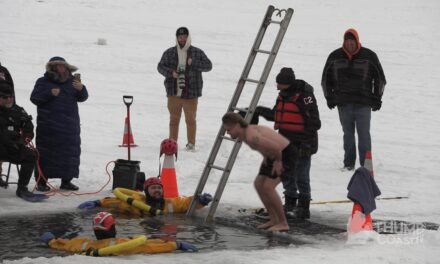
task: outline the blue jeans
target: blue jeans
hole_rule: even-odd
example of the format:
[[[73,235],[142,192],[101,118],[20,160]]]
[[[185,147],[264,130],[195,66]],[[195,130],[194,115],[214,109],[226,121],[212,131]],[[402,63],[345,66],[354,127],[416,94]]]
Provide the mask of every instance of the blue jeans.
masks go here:
[[[285,191],[284,192],[285,197],[296,198],[302,200],[311,200],[310,176],[311,158],[309,155],[308,157],[300,157],[295,160],[294,170],[288,174],[286,173],[290,177],[284,177],[282,181],[283,187]]]
[[[349,167],[354,167],[356,162],[356,153],[355,132],[355,128],[358,135],[358,143],[359,161],[361,166],[364,166],[365,155],[367,151],[371,151],[370,120],[371,122],[371,108],[367,106],[355,104],[349,104],[342,106],[338,106],[339,118],[343,129],[344,155],[344,166]]]

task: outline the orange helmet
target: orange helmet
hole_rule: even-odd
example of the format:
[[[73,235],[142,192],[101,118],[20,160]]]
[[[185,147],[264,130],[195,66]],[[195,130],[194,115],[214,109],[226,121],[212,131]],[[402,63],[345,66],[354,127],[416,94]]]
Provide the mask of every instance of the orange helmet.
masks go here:
[[[100,230],[109,231],[116,223],[115,219],[111,213],[107,212],[100,212],[96,214],[93,221],[93,229],[96,230]]]
[[[174,139],[168,138],[170,139],[166,139],[161,142],[160,151],[160,156],[162,156],[162,154],[169,155],[174,155],[177,157],[178,146],[176,141]]]
[[[145,179],[144,186],[144,190],[147,191],[149,186],[154,185],[161,185],[163,187],[162,181],[157,177],[151,177],[146,180]]]

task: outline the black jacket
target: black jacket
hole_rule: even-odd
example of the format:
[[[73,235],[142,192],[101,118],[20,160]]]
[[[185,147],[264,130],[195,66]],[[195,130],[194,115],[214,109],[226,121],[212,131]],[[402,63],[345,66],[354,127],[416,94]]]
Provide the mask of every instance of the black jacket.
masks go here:
[[[337,105],[354,104],[366,105],[376,109],[381,107],[381,100],[386,82],[385,76],[382,67],[376,54],[368,48],[360,47],[359,51],[349,59],[348,55],[344,52],[343,48],[339,48],[331,53],[328,58],[323,71],[321,83],[326,100],[329,107]]]
[[[320,129],[321,125],[317,103],[313,91],[313,87],[303,80],[295,80],[293,84],[286,90],[280,91],[279,96],[288,101],[293,95],[299,95],[298,101],[296,101],[299,108],[304,119],[304,133],[281,130],[278,132],[287,138],[304,153],[309,153],[309,155],[316,153],[318,149],[318,135],[317,131]],[[274,121],[275,115],[275,106],[271,109],[260,106],[258,106],[255,113],[262,116],[269,121]]]
[[[24,109],[14,104],[11,108],[0,107],[0,157],[8,157],[12,155],[17,155],[21,149],[25,147],[24,139],[27,138],[33,139],[34,135],[33,130],[32,117],[26,113]]]

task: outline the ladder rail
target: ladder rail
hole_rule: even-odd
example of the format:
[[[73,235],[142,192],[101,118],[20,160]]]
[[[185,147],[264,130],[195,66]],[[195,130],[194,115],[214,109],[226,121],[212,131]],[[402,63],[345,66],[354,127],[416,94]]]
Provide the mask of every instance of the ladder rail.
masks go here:
[[[231,111],[232,108],[236,106],[243,90],[245,83],[256,57],[256,53],[255,50],[259,49],[266,31],[267,25],[269,25],[269,20],[272,15],[275,9],[273,6],[269,6],[264,17],[260,28],[258,32],[242,73],[229,106],[228,107],[227,112]],[[208,179],[211,168],[217,156],[220,147],[222,142],[222,137],[225,133],[223,126],[221,126],[217,135],[215,142],[211,151],[207,162],[204,169],[201,177],[195,191],[193,201],[191,202],[186,215],[191,216],[194,212],[196,207],[197,199],[196,199],[201,193]]]
[[[240,78],[233,96],[227,111],[231,111],[232,107],[236,106],[243,90],[245,84],[250,72],[256,58],[257,52],[255,51],[259,50],[261,44],[264,38],[266,31],[267,27],[269,24],[270,18],[275,10],[274,6],[269,6],[264,17],[259,30],[255,39],[244,68]]]
[[[245,117],[245,119],[249,124],[252,119],[257,104],[260,98],[270,72],[278,52],[287,29],[289,23],[285,23],[285,20],[289,22],[293,14],[293,9],[289,9],[286,14],[283,20],[280,24],[280,27],[275,41],[272,47],[272,53],[267,60],[259,83],[255,91],[254,95],[252,99]],[[239,150],[241,146],[241,141],[237,141],[234,145],[233,149],[229,158],[226,166],[227,170],[223,172],[220,182],[218,186],[211,205],[207,216],[205,222],[213,222],[215,212],[218,206],[219,202],[224,190],[231,171],[236,159]]]
[[[264,18],[253,45],[231,101],[226,112],[231,112],[242,109],[236,107],[246,82],[251,82],[258,83],[244,119],[248,122],[252,119],[254,112],[263,90],[281,44],[293,14],[293,9],[283,10],[276,9],[270,5],[267,10]],[[202,192],[208,180],[212,168],[223,171],[207,216],[205,222],[212,222],[217,208],[240,148],[243,143],[239,140],[233,139],[225,136],[226,131],[222,124],[210,153],[201,177],[194,194],[194,198],[189,206],[186,216],[192,216],[198,203],[198,198]],[[263,40],[267,27],[271,24],[280,24],[279,30],[273,45],[271,51],[260,50],[260,46]],[[248,76],[254,63],[256,57],[258,53],[269,54],[261,76],[259,80],[248,79]],[[235,142],[227,160],[226,166],[223,168],[214,164],[223,141],[225,139]],[[284,18],[280,21],[272,21],[273,13],[278,10],[279,17],[282,11],[286,12]]]

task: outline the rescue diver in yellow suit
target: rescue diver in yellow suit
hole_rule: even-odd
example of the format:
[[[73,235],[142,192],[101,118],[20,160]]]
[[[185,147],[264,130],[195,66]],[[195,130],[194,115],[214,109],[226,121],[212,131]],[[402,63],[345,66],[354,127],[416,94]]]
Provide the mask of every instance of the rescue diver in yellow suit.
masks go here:
[[[70,240],[61,238],[56,239],[54,235],[50,232],[46,232],[41,236],[41,240],[47,244],[50,248],[77,253],[86,253],[86,255],[92,255],[97,254],[95,250],[123,243],[129,241],[129,238],[116,238],[116,221],[112,214],[107,212],[100,212],[94,217],[93,228],[97,240],[89,238],[81,237],[74,238]],[[173,241],[166,241],[159,239],[147,239],[144,243],[136,247],[124,250],[113,255],[149,254],[160,253],[166,253],[174,251],[178,249],[184,251],[197,251],[198,249],[193,245],[185,242]]]
[[[138,192],[130,197],[134,200],[141,201],[150,206],[154,210],[150,210],[149,215],[154,216],[156,210],[166,210],[167,214],[176,213],[186,213],[193,198],[192,196],[188,197],[182,196],[174,198],[163,198],[163,185],[160,179],[156,177],[150,177],[145,181],[144,186],[145,196]],[[98,200],[82,202],[77,208],[84,209],[91,209],[96,207],[113,208],[117,208],[120,213],[127,213],[131,215],[143,216],[145,212],[115,197],[105,197],[105,198]],[[212,195],[205,193],[198,197],[198,204],[196,208],[199,209],[209,204],[212,200]]]

